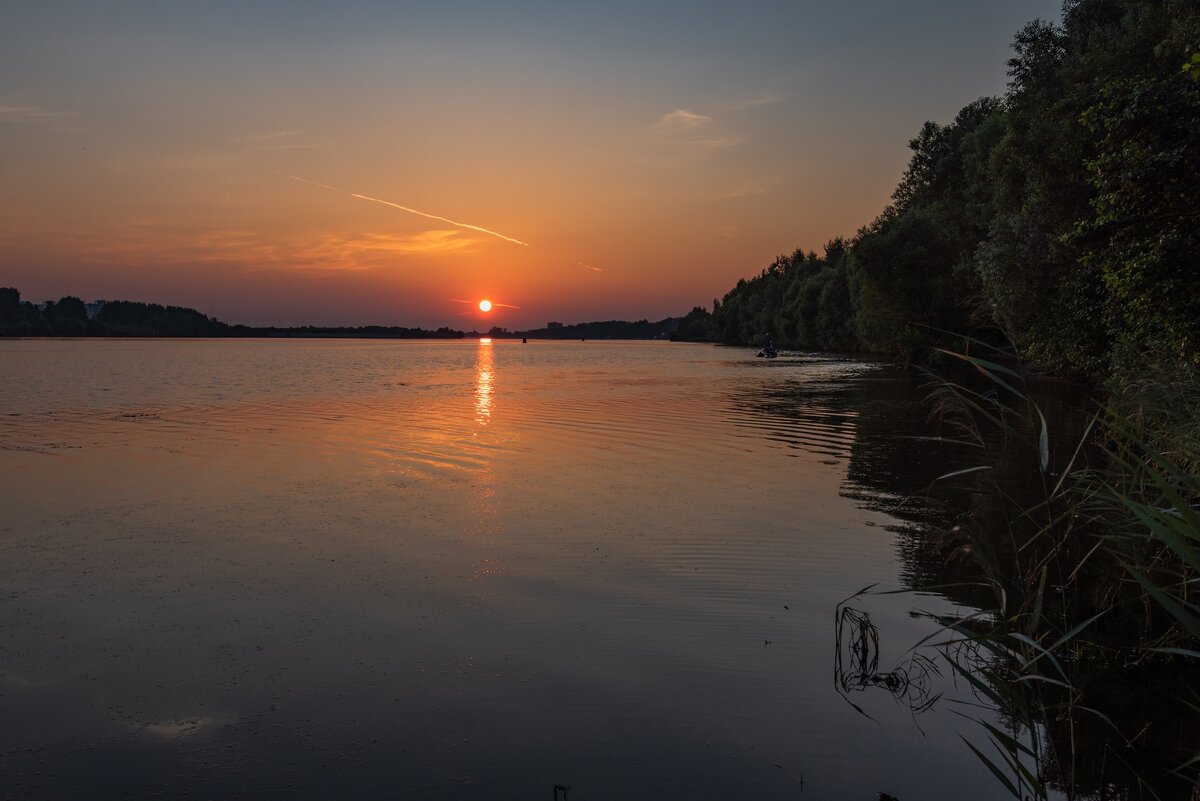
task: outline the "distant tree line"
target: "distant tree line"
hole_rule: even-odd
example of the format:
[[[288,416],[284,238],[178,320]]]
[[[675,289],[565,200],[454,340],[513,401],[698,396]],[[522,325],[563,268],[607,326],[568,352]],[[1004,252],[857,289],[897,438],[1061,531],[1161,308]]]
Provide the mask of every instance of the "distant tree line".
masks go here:
[[[399,326],[387,326],[373,325],[350,327],[301,326],[297,327],[252,327],[239,325],[231,328],[231,336],[303,338],[367,338],[390,339],[462,339],[465,335],[463,331],[442,327],[435,330],[429,330]]]
[[[461,339],[469,334],[445,326],[432,330],[399,326],[299,326],[293,327],[229,325],[189,308],[128,301],[109,301],[89,320],[87,306],[80,298],[70,296],[41,304],[22,301],[17,288],[0,288],[0,336],[17,337],[62,336],[341,338],[418,339]],[[551,324],[545,328],[526,331],[511,331],[496,326],[487,334],[494,337],[522,337],[552,339],[667,339],[675,330],[680,318],[667,318],[660,321],[604,321],[566,325]],[[477,331],[468,336],[480,336]]]
[[[755,345],[769,333],[784,347],[897,353],[909,358],[964,335],[1011,340],[1026,360],[1063,374],[1094,377],[1147,364],[1200,363],[1200,297],[1195,274],[1200,258],[1200,5],[1194,0],[1066,0],[1061,26],[1035,20],[1016,34],[1006,96],[971,102],[948,125],[927,122],[910,144],[912,157],[887,209],[849,240],[834,239],[821,254],[797,252],[779,257],[756,277],[741,281],[709,310],[697,307],[680,322],[675,338]]]
[[[0,336],[163,336],[167,337],[228,336],[230,327],[193,309],[181,307],[128,301],[114,301],[106,303],[93,318],[89,319],[86,304],[79,298],[70,295],[41,305],[23,301],[17,288],[0,288]]]
[[[462,338],[465,333],[444,327],[434,331],[396,326],[326,327],[309,326],[295,327],[258,327],[226,324],[190,308],[129,301],[111,301],[103,304],[93,318],[89,319],[86,304],[77,297],[70,296],[40,304],[22,301],[18,289],[0,287],[0,336],[14,337],[67,336],[154,337],[346,337],[371,338]]]
[[[551,324],[543,328],[511,332],[502,328],[493,328],[488,335],[503,337],[524,337],[540,339],[611,339],[634,340],[669,339],[677,328],[680,318],[669,317],[656,322],[651,322],[645,319],[634,321],[623,321],[615,320],[588,322],[575,324]]]

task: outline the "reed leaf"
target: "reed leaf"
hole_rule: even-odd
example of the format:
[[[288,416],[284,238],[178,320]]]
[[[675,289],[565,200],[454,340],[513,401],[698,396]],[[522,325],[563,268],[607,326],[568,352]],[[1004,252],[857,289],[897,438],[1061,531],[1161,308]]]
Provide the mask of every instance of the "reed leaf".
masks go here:
[[[960,734],[960,738],[975,755],[990,771],[1009,791],[1013,795],[1018,798],[1022,797],[1019,790],[1002,770],[986,755],[967,739]]]

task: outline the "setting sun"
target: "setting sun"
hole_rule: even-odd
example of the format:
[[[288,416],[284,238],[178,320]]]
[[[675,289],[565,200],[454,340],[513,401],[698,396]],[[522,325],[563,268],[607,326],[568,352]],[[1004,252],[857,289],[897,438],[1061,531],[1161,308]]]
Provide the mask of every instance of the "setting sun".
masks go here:
[[[493,305],[491,301],[486,299],[484,299],[479,302],[478,307],[481,312],[487,313],[492,309]]]

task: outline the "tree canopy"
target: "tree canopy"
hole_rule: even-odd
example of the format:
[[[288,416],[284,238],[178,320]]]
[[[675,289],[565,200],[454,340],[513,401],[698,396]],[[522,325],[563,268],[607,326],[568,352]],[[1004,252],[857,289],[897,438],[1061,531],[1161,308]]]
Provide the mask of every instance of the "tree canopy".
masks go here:
[[[1024,359],[1061,373],[1092,377],[1141,364],[1200,363],[1200,296],[1191,283],[1200,235],[1200,7],[1193,0],[1067,0],[1060,25],[1035,19],[1015,35],[1006,95],[968,103],[949,124],[927,122],[909,144],[913,154],[887,208],[849,240],[833,240],[821,255],[799,252],[779,257],[758,275],[737,285],[712,305],[711,339],[732,344],[756,344],[769,333],[784,347],[889,352],[912,357],[961,335],[1010,340]]]

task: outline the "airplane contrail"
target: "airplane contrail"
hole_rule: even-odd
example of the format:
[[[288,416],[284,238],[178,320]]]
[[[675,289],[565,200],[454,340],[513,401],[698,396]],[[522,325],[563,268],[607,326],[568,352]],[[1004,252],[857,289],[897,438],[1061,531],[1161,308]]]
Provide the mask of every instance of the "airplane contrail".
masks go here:
[[[477,231],[516,244],[527,247],[530,245],[518,239],[478,226],[457,221],[441,216],[418,210],[385,200],[357,193],[350,192],[295,175],[285,174],[288,178],[363,200],[388,206],[420,216],[444,222],[462,228]]]
[[[576,261],[576,265],[580,266],[596,272],[604,272],[603,268],[595,267],[591,265],[581,262]]]

